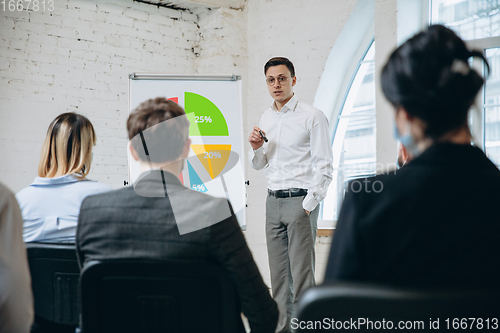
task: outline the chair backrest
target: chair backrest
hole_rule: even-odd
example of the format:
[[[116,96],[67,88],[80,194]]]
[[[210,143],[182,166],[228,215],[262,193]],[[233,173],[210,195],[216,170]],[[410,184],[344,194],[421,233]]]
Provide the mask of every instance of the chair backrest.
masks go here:
[[[497,318],[500,313],[500,290],[470,289],[407,289],[368,284],[346,283],[329,283],[310,288],[302,294],[297,306],[297,318],[292,321],[292,328],[297,328],[297,332],[312,332],[324,330],[328,332],[328,325],[335,327],[335,331],[377,331],[392,330],[387,326],[392,324],[394,329],[407,329],[411,326],[413,330],[436,331],[445,331],[462,329],[467,325],[467,331],[484,331],[489,324],[490,329],[495,325],[500,329],[500,323],[495,324],[493,318]],[[311,327],[317,329],[307,329],[307,322]],[[353,322],[357,324],[356,328],[351,327]],[[315,326],[314,322],[322,321]],[[475,322],[468,318],[476,318]]]
[[[82,316],[81,328],[83,333],[116,332],[124,333],[129,332],[137,333],[164,332],[172,333],[183,332],[226,333],[244,332],[240,314],[239,298],[234,284],[226,272],[221,266],[205,263],[176,263],[160,261],[138,260],[107,260],[105,261],[91,261],[84,265],[81,276]]]
[[[79,323],[79,304],[78,291],[80,271],[74,244],[26,243],[29,265],[32,281],[32,285],[34,300],[35,318],[35,322],[39,322],[40,317],[42,322],[50,324],[65,326],[77,327]]]

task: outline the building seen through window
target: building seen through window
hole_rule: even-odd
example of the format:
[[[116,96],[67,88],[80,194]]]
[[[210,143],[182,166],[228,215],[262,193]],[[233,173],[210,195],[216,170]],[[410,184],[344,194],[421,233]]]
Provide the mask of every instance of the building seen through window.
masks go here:
[[[432,24],[440,23],[455,31],[463,40],[470,40],[491,37],[500,35],[500,0],[431,0],[432,14]]]
[[[491,48],[486,50],[486,56],[490,65],[490,74],[487,79],[485,88],[483,112],[484,116],[485,150],[489,158],[500,168],[500,48]]]

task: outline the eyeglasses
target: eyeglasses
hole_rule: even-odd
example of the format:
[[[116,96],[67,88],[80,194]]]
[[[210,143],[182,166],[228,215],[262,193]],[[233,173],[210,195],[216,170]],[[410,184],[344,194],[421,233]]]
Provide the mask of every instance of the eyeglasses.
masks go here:
[[[278,84],[281,85],[285,83],[291,77],[287,77],[279,76],[281,77],[273,78],[267,78],[266,81],[269,86],[273,86],[274,85],[276,80],[277,80]]]

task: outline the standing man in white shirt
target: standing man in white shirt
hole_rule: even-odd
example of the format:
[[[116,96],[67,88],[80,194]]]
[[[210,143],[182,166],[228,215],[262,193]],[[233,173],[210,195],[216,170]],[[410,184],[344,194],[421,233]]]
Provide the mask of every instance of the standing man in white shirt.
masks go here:
[[[326,196],[328,187],[332,179],[332,162],[333,158],[328,130],[328,121],[323,112],[309,105],[299,101],[292,91],[296,81],[294,66],[287,58],[276,57],[269,60],[263,67],[269,92],[274,101],[271,107],[264,112],[260,120],[259,127],[255,126],[248,139],[252,148],[249,153],[249,160],[253,168],[259,170],[265,168],[268,182],[268,192],[266,204],[266,233],[273,297],[277,303],[280,313],[278,325],[276,332],[290,332],[290,322],[294,314],[294,303],[302,290],[315,284],[314,270],[315,260],[315,253],[314,249],[319,209],[319,204]],[[269,141],[264,144],[264,135]]]

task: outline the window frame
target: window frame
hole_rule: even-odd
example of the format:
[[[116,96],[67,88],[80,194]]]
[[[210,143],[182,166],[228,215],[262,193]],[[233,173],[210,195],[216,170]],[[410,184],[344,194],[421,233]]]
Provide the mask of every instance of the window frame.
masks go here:
[[[472,132],[474,145],[485,151],[485,114],[484,110],[485,88],[485,84],[484,84],[477,96],[471,112],[472,126],[471,130]],[[469,49],[476,49],[485,52],[486,49],[495,48],[500,48],[500,36],[492,37],[465,41],[466,44]],[[475,69],[485,77],[487,74],[484,70],[483,60],[477,58],[473,58],[472,63],[472,67]]]
[[[365,63],[374,63],[375,60],[363,60],[366,56],[375,42],[374,35],[370,38],[365,40],[359,49],[357,54],[356,61],[352,61],[352,68],[349,72],[349,80],[345,80],[342,91],[342,96],[332,113],[330,120],[330,131],[332,135],[330,144],[333,152],[333,145],[337,134],[338,124],[342,116],[345,105],[353,84],[361,66]],[[318,221],[318,230],[326,230],[335,229],[336,227],[337,220],[320,219]],[[320,209],[320,216],[323,216],[324,202],[323,200]],[[337,180],[333,177],[332,183]],[[334,174],[335,176],[335,169]]]

